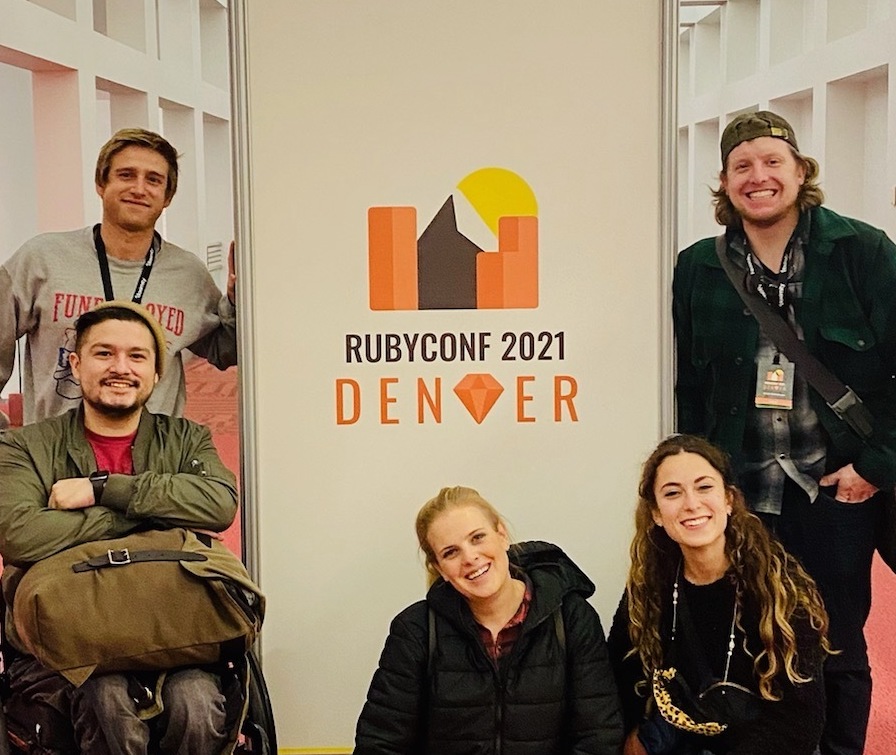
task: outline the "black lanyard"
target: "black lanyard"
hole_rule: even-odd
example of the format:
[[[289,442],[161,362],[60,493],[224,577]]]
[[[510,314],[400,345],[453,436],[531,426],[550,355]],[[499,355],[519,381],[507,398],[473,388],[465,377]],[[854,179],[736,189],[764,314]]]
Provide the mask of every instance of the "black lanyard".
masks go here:
[[[778,309],[783,309],[787,303],[787,291],[789,279],[792,275],[791,268],[793,253],[792,243],[788,245],[783,257],[780,271],[777,275],[766,267],[759,261],[761,269],[757,269],[753,253],[748,250],[746,256],[746,261],[750,283],[753,289],[767,302]]]
[[[112,287],[108,261],[105,245],[101,236],[101,224],[96,224],[93,229],[94,242],[98,258],[105,297],[106,301],[111,301],[115,299]],[[132,297],[133,302],[140,303],[150,276],[161,242],[160,235],[154,231],[152,241],[146,255],[143,267]]]

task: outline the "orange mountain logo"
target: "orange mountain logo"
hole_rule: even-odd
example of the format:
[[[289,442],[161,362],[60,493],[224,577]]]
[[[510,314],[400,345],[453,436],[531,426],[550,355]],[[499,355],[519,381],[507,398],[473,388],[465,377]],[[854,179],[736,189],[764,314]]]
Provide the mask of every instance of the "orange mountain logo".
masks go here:
[[[370,207],[368,217],[369,304],[373,311],[460,309],[525,309],[538,307],[538,223],[536,198],[528,184],[518,175],[504,168],[486,167],[469,174],[457,186],[460,201],[466,201],[488,228],[495,239],[492,249],[483,249],[458,230],[454,195],[450,195],[418,239],[416,208],[407,206]]]

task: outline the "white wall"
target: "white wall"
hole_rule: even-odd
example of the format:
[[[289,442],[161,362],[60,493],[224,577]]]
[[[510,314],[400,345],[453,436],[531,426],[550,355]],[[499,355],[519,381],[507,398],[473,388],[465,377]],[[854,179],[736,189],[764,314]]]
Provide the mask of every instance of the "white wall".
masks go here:
[[[280,1],[246,5],[250,197],[246,197],[253,269],[251,338],[254,381],[246,444],[258,451],[245,491],[260,511],[260,572],[269,607],[263,638],[265,673],[273,698],[281,747],[291,752],[346,752],[391,617],[425,592],[412,526],[417,509],[444,484],[475,485],[509,517],[517,539],[552,539],[567,550],[599,584],[595,602],[607,627],[623,587],[639,464],[661,435],[661,353],[664,329],[661,229],[661,20],[657,3],[570,3],[563,8],[537,0],[506,4],[397,0],[389,4]],[[416,206],[418,235],[462,176],[485,165],[512,169],[527,181],[538,201],[540,294],[538,308],[513,310],[370,311],[367,301],[367,209],[376,205]],[[346,333],[490,333],[492,349],[466,362],[409,360],[360,365],[345,357]],[[482,424],[475,424],[453,395],[453,385],[469,372],[489,372],[506,390]],[[502,361],[501,333],[565,333],[566,354],[551,361]],[[573,376],[579,385],[577,421],[552,417],[552,378],[558,374]],[[356,425],[336,423],[336,380],[357,380],[363,411]],[[443,383],[443,420],[417,419],[417,379]],[[532,401],[522,403],[534,422],[520,421],[516,380],[530,374]],[[383,378],[399,380],[385,390],[395,403],[380,398]]]
[[[3,137],[0,141],[0,260],[5,259],[22,243],[37,232],[37,210],[34,153],[34,127],[31,96],[31,73],[16,67],[0,63],[0,102],[9,103],[11,107],[5,112],[18,114],[16,118],[6,117],[2,129]],[[20,374],[17,364],[5,388],[0,393],[4,396],[11,392],[20,392]]]
[[[234,234],[230,169],[227,3],[219,0],[51,0],[0,0],[0,95],[4,116],[0,125],[0,262],[9,258],[23,241],[42,231],[70,229],[98,221],[101,209],[92,180],[98,149],[114,130],[127,126],[141,126],[162,132],[180,152],[181,179],[177,196],[161,221],[166,237],[205,258],[208,245],[220,244],[225,250]],[[15,377],[2,394],[19,389]],[[217,270],[215,277],[223,287],[225,275]],[[165,112],[172,130],[165,129]]]
[[[2,127],[3,137],[0,141],[0,259],[5,259],[13,249],[37,231],[37,212],[34,155],[34,124],[32,112],[31,76],[29,72],[13,66],[0,63],[0,102],[9,104],[3,108],[6,113]]]
[[[822,183],[830,208],[862,219],[886,230],[892,239],[896,236],[896,111],[892,70],[896,64],[896,1],[885,0],[733,0],[680,32],[680,53],[689,70],[681,79],[679,106],[679,129],[687,136],[680,141],[679,158],[688,188],[680,197],[679,248],[702,237],[717,234],[705,177],[711,169],[715,178],[720,167],[718,141],[724,126],[737,114],[746,110],[769,109],[782,113],[793,125],[802,151],[820,161]]]

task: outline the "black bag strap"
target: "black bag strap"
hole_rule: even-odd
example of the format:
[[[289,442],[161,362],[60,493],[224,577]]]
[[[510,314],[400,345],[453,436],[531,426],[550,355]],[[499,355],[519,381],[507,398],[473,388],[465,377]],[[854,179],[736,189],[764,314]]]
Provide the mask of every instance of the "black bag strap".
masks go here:
[[[105,553],[72,565],[72,571],[78,573],[110,567],[117,567],[139,562],[186,561],[196,562],[208,560],[204,554],[178,550],[147,550],[131,552],[128,548],[122,549],[109,549]]]
[[[433,609],[427,605],[428,633],[428,647],[427,670],[427,675],[430,679],[432,675],[433,662],[437,646],[436,623],[435,615]]]
[[[568,660],[566,637],[564,618],[562,611],[562,604],[553,612],[555,632],[561,651]]]
[[[780,316],[757,294],[749,292],[746,287],[743,274],[729,257],[726,250],[727,242],[725,233],[716,237],[715,244],[717,256],[730,281],[765,333],[784,354],[799,368],[807,381],[821,396],[838,417],[842,420],[863,440],[867,440],[873,433],[873,417],[855,392],[841,381],[813,355],[785,320]]]

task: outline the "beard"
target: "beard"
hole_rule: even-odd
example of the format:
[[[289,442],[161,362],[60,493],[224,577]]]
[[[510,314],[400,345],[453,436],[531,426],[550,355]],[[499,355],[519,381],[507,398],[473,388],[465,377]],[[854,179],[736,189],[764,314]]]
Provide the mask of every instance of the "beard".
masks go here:
[[[141,411],[144,404],[135,402],[130,405],[117,405],[91,401],[85,399],[85,401],[96,413],[109,418],[117,419],[128,418]]]
[[[137,390],[130,402],[104,400],[102,392],[91,392],[82,396],[84,402],[97,414],[110,419],[126,419],[140,413],[151,395],[152,391]]]

